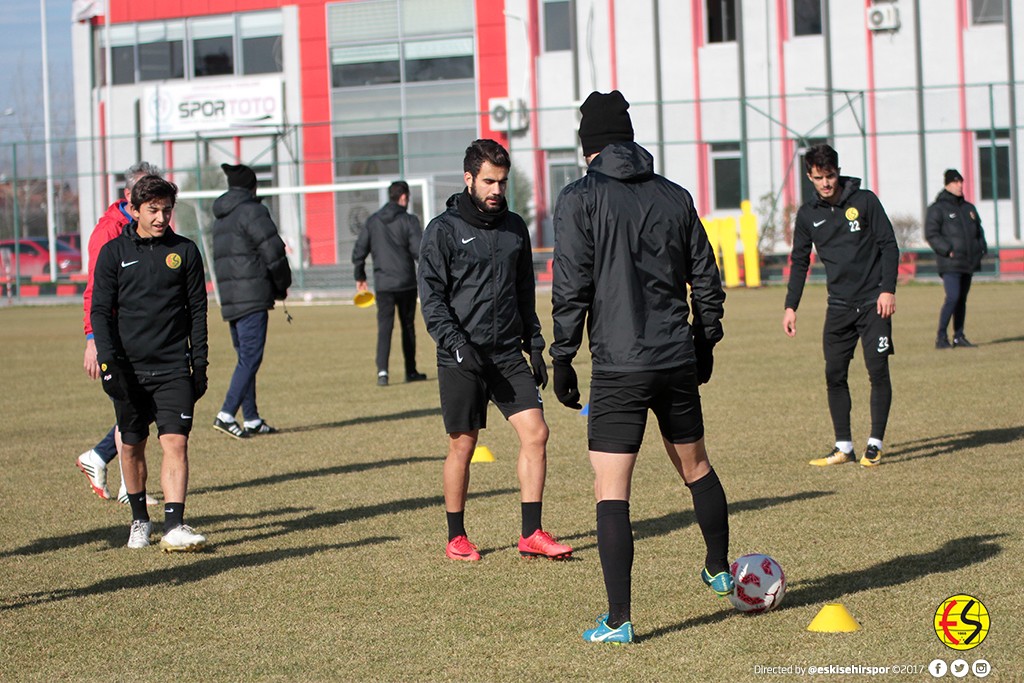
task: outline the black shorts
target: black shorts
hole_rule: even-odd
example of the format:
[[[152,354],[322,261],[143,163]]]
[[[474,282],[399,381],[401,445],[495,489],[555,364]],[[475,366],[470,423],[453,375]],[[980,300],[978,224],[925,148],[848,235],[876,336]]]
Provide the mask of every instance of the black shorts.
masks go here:
[[[194,402],[191,376],[176,373],[171,376],[164,376],[136,378],[129,377],[129,401],[114,401],[116,419],[124,443],[137,444],[149,437],[149,425],[156,421],[159,436],[166,434],[188,435],[192,427]]]
[[[691,364],[670,370],[638,372],[633,373],[594,371],[591,382],[588,430],[588,446],[591,451],[618,453],[637,453],[642,443],[649,409],[654,411],[662,436],[671,443],[682,444],[697,442],[705,433],[695,365]]]
[[[895,353],[892,335],[892,317],[883,319],[877,314],[876,303],[872,302],[859,307],[850,307],[843,305],[828,305],[823,332],[823,349],[826,362],[847,362],[852,359],[859,338],[866,361],[879,357],[886,357]]]
[[[486,427],[487,405],[489,400],[494,402],[506,419],[517,413],[534,408],[542,409],[542,400],[532,373],[524,358],[499,364],[486,363],[483,376],[454,367],[438,367],[438,380],[442,413],[446,433],[469,432]]]

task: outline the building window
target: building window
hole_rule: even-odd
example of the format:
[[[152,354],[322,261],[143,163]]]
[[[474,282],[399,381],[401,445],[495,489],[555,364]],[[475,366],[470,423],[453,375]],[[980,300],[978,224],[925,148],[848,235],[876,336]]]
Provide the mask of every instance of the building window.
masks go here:
[[[579,166],[575,150],[553,150],[548,152],[548,196],[554,204],[564,188],[570,183],[582,177],[584,173]]]
[[[443,40],[407,42],[403,45],[405,62],[406,82],[413,82],[439,80],[472,79],[474,75],[473,42],[472,38],[455,38]]]
[[[741,184],[740,180],[741,164],[740,144],[736,142],[711,143],[711,158],[714,188],[714,201],[716,209],[736,209],[740,207],[741,201]]]
[[[571,50],[570,16],[570,3],[566,0],[545,0],[543,4],[544,48],[546,52]]]
[[[1004,11],[1003,0],[971,0],[972,17],[973,23],[977,24],[986,23],[1003,23],[1004,19]]]
[[[233,74],[235,61],[233,40],[234,30],[234,21],[232,17],[193,20],[191,24],[193,71],[194,76],[199,77]]]
[[[183,22],[139,24],[138,28],[138,47],[139,81],[146,81],[184,78],[184,42],[185,30]]]
[[[277,12],[242,14],[239,19],[239,28],[242,74],[247,75],[282,72],[283,64],[281,38],[281,14]]]
[[[822,0],[793,0],[794,35],[798,36],[809,35],[822,35],[822,8],[821,4]]]
[[[1010,184],[1009,143],[1009,131],[1004,129],[994,131],[994,139],[991,131],[975,131],[975,137],[976,147],[978,151],[978,166],[980,185],[980,195],[982,200],[1003,199],[1009,199],[1011,195]],[[995,168],[993,173],[993,158]]]
[[[399,46],[393,43],[364,46],[335,48],[331,50],[332,68],[332,83],[334,87],[359,87],[369,85],[396,83],[401,82],[401,68],[399,58]]]
[[[736,41],[736,29],[735,0],[706,0],[708,43],[731,42]]]
[[[399,173],[399,146],[397,133],[341,137],[335,138],[336,173],[338,177],[392,175]]]

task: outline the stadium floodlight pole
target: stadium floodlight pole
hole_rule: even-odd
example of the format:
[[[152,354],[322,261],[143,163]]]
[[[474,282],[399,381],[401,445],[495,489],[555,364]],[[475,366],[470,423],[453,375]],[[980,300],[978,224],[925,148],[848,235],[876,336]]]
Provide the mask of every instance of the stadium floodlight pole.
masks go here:
[[[45,169],[47,237],[48,235],[50,282],[56,282],[58,273],[56,256],[57,250],[54,215],[53,172],[50,111],[49,82],[49,68],[48,57],[46,4],[45,0],[40,0],[42,56],[42,71]]]

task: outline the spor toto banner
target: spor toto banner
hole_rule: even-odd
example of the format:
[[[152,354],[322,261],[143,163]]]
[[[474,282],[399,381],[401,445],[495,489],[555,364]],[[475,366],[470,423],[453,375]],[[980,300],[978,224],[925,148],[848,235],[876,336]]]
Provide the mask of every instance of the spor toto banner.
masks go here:
[[[168,85],[163,84],[146,87],[143,92],[142,113],[142,133],[159,139],[189,137],[214,133],[225,136],[267,133],[267,128],[283,125],[283,90],[281,78],[262,78],[198,81]]]

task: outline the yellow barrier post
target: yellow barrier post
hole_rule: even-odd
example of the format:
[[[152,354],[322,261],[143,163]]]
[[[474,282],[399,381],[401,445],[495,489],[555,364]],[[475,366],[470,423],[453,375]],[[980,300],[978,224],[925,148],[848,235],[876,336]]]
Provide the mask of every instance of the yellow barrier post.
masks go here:
[[[761,287],[760,264],[760,256],[758,250],[758,232],[757,217],[751,212],[751,203],[748,199],[741,202],[742,213],[740,219],[740,236],[744,251],[745,281],[747,287]]]
[[[717,219],[710,219],[701,217],[700,220],[707,234],[710,245],[715,255],[716,263],[720,271],[722,266],[721,257],[721,251],[719,239],[719,228]]]
[[[721,261],[725,287],[734,287],[739,286],[740,282],[737,255],[737,223],[735,217],[719,218],[719,237],[721,245],[722,257]]]

